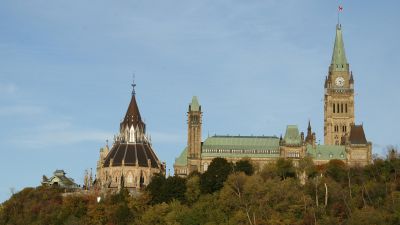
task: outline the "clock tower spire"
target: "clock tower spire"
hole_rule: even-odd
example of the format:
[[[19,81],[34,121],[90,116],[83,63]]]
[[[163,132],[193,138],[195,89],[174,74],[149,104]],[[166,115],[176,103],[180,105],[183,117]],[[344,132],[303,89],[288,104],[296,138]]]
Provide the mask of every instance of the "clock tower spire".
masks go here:
[[[324,142],[328,145],[341,145],[343,138],[349,134],[351,125],[354,125],[354,80],[346,57],[342,32],[342,28],[341,24],[337,24],[336,29],[336,33],[332,57],[327,76],[325,80],[324,112]]]

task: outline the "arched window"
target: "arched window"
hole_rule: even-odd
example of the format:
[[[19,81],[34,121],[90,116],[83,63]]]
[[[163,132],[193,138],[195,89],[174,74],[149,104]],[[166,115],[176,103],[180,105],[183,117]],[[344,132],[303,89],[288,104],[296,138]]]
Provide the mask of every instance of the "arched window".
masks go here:
[[[203,168],[204,168],[204,172],[208,170],[208,164],[206,163],[204,163]]]
[[[341,113],[343,113],[343,103],[341,103]]]
[[[132,173],[129,173],[127,179],[128,184],[129,183],[133,183],[133,177]]]
[[[335,113],[335,104],[333,102],[333,113]]]
[[[346,102],[345,107],[345,113],[348,113],[348,107]]]

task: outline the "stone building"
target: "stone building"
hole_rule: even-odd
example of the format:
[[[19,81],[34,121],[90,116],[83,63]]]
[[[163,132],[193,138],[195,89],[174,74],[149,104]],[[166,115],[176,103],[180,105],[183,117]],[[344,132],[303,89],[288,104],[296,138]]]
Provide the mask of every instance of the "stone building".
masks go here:
[[[202,110],[197,97],[193,97],[188,110],[188,137],[187,146],[175,161],[174,166],[175,175],[185,176],[194,171],[205,172],[213,158],[221,157],[233,162],[246,158],[250,159],[261,167],[267,163],[273,162],[280,158],[288,158],[293,160],[296,165],[300,159],[307,156],[312,157],[315,164],[324,164],[333,159],[341,160],[350,165],[354,166],[358,165],[363,166],[369,164],[372,159],[372,143],[367,141],[362,125],[355,125],[354,106],[354,78],[346,57],[342,33],[342,28],[339,23],[336,27],[336,33],[331,63],[325,80],[324,107],[324,145],[316,144],[316,135],[312,130],[310,121],[307,130],[307,136],[304,138],[304,133],[299,131],[298,126],[294,125],[288,125],[284,136],[279,138],[275,136],[220,136],[216,135],[208,138],[202,142],[201,132],[202,122]]]
[[[42,185],[61,188],[70,189],[70,190],[79,188],[79,187],[74,181],[72,178],[67,177],[65,172],[63,171],[65,170],[56,170],[53,174],[53,176],[49,178],[47,178],[44,174],[42,180]]]
[[[133,191],[139,189],[148,185],[153,175],[160,172],[165,174],[165,163],[161,163],[154,151],[149,137],[146,133],[146,126],[141,117],[136,99],[135,89],[135,84],[132,84],[133,90],[131,100],[124,118],[120,124],[120,130],[119,134],[115,136],[113,145],[109,148],[108,144],[103,148],[100,149],[100,158],[97,164],[96,185],[104,190],[117,190],[123,187]]]

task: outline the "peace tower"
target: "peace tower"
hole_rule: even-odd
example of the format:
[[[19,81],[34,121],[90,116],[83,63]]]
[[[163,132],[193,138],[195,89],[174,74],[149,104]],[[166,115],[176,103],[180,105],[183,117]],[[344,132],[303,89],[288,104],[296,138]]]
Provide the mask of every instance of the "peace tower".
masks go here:
[[[349,135],[351,127],[354,125],[354,81],[352,72],[350,70],[349,64],[346,57],[342,33],[342,29],[340,23],[336,27],[336,34],[333,52],[328,74],[325,81],[324,112],[324,141],[325,145],[342,145],[345,138]]]

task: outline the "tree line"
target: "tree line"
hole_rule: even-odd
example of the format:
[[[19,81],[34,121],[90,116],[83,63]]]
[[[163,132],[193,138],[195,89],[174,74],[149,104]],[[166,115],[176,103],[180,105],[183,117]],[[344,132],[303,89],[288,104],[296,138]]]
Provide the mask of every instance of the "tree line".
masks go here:
[[[314,165],[311,158],[300,159],[298,166],[294,168],[292,160],[280,159],[261,168],[257,168],[247,158],[232,164],[222,158],[216,158],[210,164],[207,171],[202,174],[196,172],[192,173],[186,178],[175,176],[166,177],[160,174],[156,175],[141,195],[133,197],[123,188],[119,193],[106,195],[100,202],[96,202],[97,195],[75,195],[62,197],[60,189],[44,187],[27,188],[15,194],[0,206],[0,224],[122,224],[153,225],[157,224],[186,225],[204,224],[211,225],[246,224],[255,225],[274,224],[348,224],[352,225],[363,224],[400,224],[400,158],[397,150],[391,150],[385,159],[375,158],[372,164],[364,167],[349,167],[340,160],[332,160],[324,165]]]

